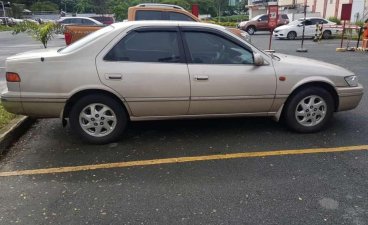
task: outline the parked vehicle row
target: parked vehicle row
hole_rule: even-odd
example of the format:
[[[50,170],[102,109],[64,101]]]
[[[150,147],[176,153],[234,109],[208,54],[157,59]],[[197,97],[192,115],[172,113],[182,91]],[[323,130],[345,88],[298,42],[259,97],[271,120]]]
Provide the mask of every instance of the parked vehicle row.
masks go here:
[[[267,14],[262,14],[257,16],[256,16],[250,20],[241,22],[238,24],[238,28],[239,28],[247,32],[251,35],[252,35],[257,31],[270,31],[270,29],[268,25],[269,17],[269,15]],[[278,14],[277,26],[281,26],[289,23],[289,19],[287,15],[285,14],[280,14],[279,16]]]
[[[149,20],[161,20],[182,21],[201,22],[201,20],[180,6],[166,4],[144,3],[146,4],[141,4],[128,8],[128,21]],[[99,29],[101,29],[101,25],[70,24],[65,26],[64,30],[65,40],[66,44],[68,45],[74,42]],[[249,42],[251,41],[250,35],[246,32],[236,28],[227,28],[232,32],[238,36]]]
[[[315,36],[317,32],[321,33],[322,38],[326,39],[330,38],[338,33],[339,29],[332,27],[337,24],[323,18],[317,17],[311,17],[295,20],[289,23],[289,17],[285,14],[280,14],[278,20],[277,27],[273,31],[273,37],[280,39],[286,39],[293,40],[302,37],[303,29],[303,25],[305,30],[303,35],[308,38]],[[243,21],[238,24],[238,28],[243,30],[247,32],[251,35],[258,31],[270,31],[268,24],[269,17],[266,13],[255,17],[248,21]],[[322,25],[322,30],[316,31],[317,25]]]
[[[241,116],[268,116],[284,120],[289,128],[298,132],[315,132],[324,128],[331,118],[334,112],[354,109],[359,103],[363,94],[363,88],[354,73],[344,68],[310,59],[282,54],[266,54],[221,26],[203,23],[162,21],[132,21],[113,24],[97,31],[64,48],[32,51],[10,57],[6,61],[6,75],[8,90],[1,95],[1,102],[9,112],[43,118],[47,117],[68,119],[72,130],[78,134],[86,141],[97,144],[108,143],[120,139],[129,121]],[[304,71],[299,68],[309,68]]]
[[[317,31],[317,24],[322,25],[322,30],[317,32],[321,32],[323,39],[327,39],[338,33],[338,29],[329,26],[336,25],[336,23],[330,21],[322,18],[316,17],[305,18],[293,21],[289,24],[278,27],[273,31],[273,37],[281,39],[288,39],[293,40],[302,37],[303,31],[303,25],[304,27],[304,36],[308,38],[314,37]]]

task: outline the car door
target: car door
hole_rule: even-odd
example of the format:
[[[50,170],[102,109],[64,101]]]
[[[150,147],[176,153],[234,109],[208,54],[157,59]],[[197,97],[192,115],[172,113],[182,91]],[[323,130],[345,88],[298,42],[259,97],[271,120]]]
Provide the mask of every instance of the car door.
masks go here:
[[[305,25],[305,36],[308,37],[314,37],[314,36],[316,32],[316,27],[315,23],[312,23],[314,22],[310,20],[306,20],[304,21]]]
[[[268,15],[264,15],[260,17],[257,22],[257,30],[269,30],[268,25]]]
[[[189,106],[190,87],[188,70],[185,60],[180,36],[177,27],[165,28],[141,28],[130,31],[114,45],[108,53],[97,58],[97,65],[98,71],[101,81],[121,94],[125,99],[133,115],[137,117],[146,116],[165,116],[182,115],[187,114]]]
[[[252,48],[234,38],[230,35],[218,31],[196,28],[182,28],[183,38],[186,48],[191,85],[191,100],[189,113],[194,115],[201,114],[258,113],[265,113],[269,111],[274,99],[276,87],[276,82],[275,73],[272,65],[268,63],[262,66],[256,66],[254,62]]]

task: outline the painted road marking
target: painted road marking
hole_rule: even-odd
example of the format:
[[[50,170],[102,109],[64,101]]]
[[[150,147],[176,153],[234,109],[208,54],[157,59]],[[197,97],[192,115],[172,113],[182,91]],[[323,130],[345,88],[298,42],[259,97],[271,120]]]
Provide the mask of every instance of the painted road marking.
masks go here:
[[[344,152],[355,151],[361,151],[368,150],[368,145],[362,145],[358,146],[350,146],[331,148],[318,148],[310,149],[288,150],[265,151],[263,152],[250,152],[227,154],[208,155],[202,156],[182,157],[172,158],[158,159],[135,161],[122,162],[101,164],[78,166],[61,167],[53,168],[49,168],[29,170],[25,170],[5,172],[0,172],[0,177],[5,177],[26,175],[49,174],[62,173],[84,171],[103,169],[108,169],[130,167],[144,166],[164,164],[171,164],[203,161],[218,160],[233,159],[244,158],[265,157],[272,156],[295,155],[307,154],[326,153]]]

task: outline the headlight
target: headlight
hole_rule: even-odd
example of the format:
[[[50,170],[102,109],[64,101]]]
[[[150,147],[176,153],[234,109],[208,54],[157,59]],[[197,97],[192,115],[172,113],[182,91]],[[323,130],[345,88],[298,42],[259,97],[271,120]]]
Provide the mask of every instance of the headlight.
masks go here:
[[[358,86],[358,79],[356,75],[351,76],[345,77],[345,81],[347,82],[349,86],[354,87]]]

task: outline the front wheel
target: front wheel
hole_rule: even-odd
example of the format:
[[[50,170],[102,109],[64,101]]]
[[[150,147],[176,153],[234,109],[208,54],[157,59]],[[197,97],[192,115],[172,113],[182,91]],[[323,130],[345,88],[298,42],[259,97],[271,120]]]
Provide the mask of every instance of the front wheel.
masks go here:
[[[71,109],[69,118],[71,127],[71,129],[87,142],[94,144],[106,144],[118,140],[121,136],[127,124],[127,116],[121,103],[110,97],[105,95],[89,95],[83,97],[76,102]]]
[[[307,133],[316,132],[324,128],[333,115],[334,109],[334,101],[332,96],[329,92],[324,89],[316,87],[312,87],[310,88],[302,89],[294,95],[288,101],[285,106],[284,113],[285,120],[288,127],[295,131],[303,133]]]
[[[292,31],[287,34],[287,39],[291,40],[295,40],[297,36],[296,32]]]
[[[253,35],[254,34],[256,30],[254,26],[251,26],[247,28],[246,31],[249,35]]]

